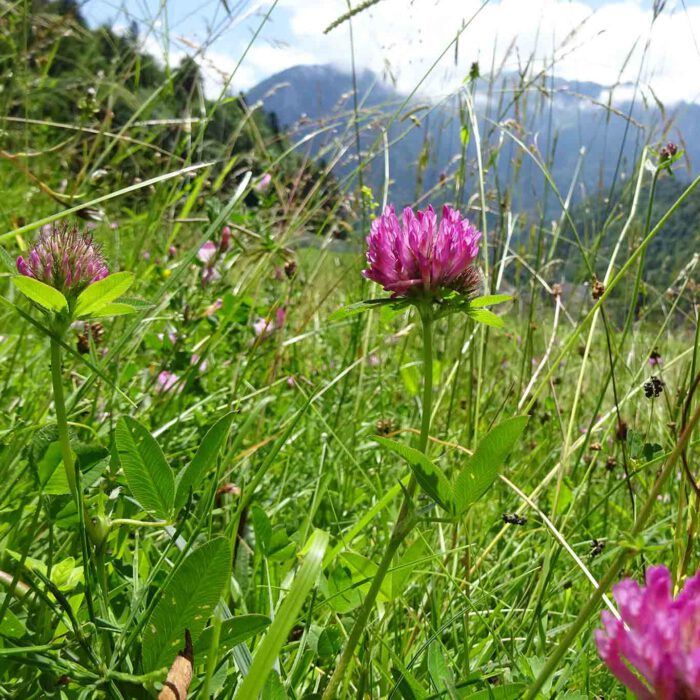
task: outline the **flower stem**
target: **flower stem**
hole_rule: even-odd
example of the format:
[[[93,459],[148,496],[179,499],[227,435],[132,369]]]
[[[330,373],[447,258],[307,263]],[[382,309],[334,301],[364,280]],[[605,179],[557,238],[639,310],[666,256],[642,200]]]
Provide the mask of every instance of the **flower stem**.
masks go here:
[[[51,368],[55,410],[59,441],[61,448],[63,462],[67,479],[71,494],[79,509],[81,505],[76,480],[75,466],[71,449],[68,428],[67,416],[63,391],[61,361],[61,349],[58,340],[51,338]]]
[[[413,497],[416,487],[416,478],[412,474],[404,493],[404,499],[398,517],[386,548],[344,647],[337,665],[322,696],[322,700],[335,700],[338,696],[338,687],[342,681],[355,650],[366,627],[382,584],[388,572],[393,558],[403,541],[413,528],[416,522],[413,506]],[[432,348],[433,341],[432,332],[432,309],[428,303],[420,309],[423,333],[423,386],[421,430],[419,440],[419,451],[426,452],[431,424],[433,375]]]
[[[90,583],[90,565],[88,538],[98,547],[102,544],[102,538],[86,513],[82,499],[82,491],[80,485],[79,475],[71,448],[66,409],[63,389],[61,351],[59,340],[51,336],[51,369],[55,411],[58,434],[66,476],[71,495],[76,505],[79,521],[81,547],[84,561],[86,599],[90,619],[94,624],[96,620]],[[104,561],[99,563],[103,567]],[[102,614],[107,614],[105,609]]]
[[[599,582],[598,586],[579,613],[533,683],[528,689],[522,700],[535,700],[547,679],[554,673],[559,663],[590,617],[597,609],[604,594],[616,579],[630,556],[634,554],[634,549],[628,546],[624,546],[604,576]],[[694,429],[700,420],[700,406],[687,425],[661,473],[656,480],[644,505],[639,514],[628,539],[633,540],[641,534],[653,510],[662,487],[672,472]]]

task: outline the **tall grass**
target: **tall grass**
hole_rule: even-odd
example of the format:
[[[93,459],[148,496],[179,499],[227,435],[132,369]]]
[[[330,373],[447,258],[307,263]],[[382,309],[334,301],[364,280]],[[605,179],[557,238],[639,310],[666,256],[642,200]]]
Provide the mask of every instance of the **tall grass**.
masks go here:
[[[171,662],[158,654],[166,644],[182,649],[185,629],[197,629],[191,697],[313,698],[324,692],[393,530],[408,481],[406,464],[372,440],[378,431],[411,445],[420,426],[422,358],[416,312],[383,307],[333,321],[334,310],[377,294],[360,275],[367,222],[392,196],[391,150],[415,128],[410,100],[383,110],[363,107],[367,96],[357,92],[324,123],[276,133],[257,106],[228,96],[206,101],[190,61],[164,71],[109,32],[90,32],[71,16],[5,2],[0,37],[5,74],[0,100],[3,245],[10,265],[42,225],[70,215],[91,218],[113,268],[136,271],[136,313],[103,322],[103,335],[86,332],[87,352],[77,352],[79,327],[64,339],[62,375],[71,445],[81,467],[85,512],[106,528],[104,541],[86,545],[84,522],[59,478],[47,327],[3,273],[0,319],[0,480],[0,697],[155,697]],[[610,181],[580,208],[578,169],[563,183],[551,174],[558,155],[553,121],[544,154],[534,148],[533,118],[552,112],[557,50],[541,72],[530,59],[517,77],[494,65],[447,100],[464,134],[437,182],[419,178],[436,145],[426,141],[425,163],[417,163],[417,202],[452,200],[483,230],[484,292],[515,295],[501,311],[506,329],[487,328],[459,314],[434,323],[429,454],[451,478],[493,426],[516,414],[530,414],[528,426],[490,491],[457,520],[444,518],[424,493],[417,496],[417,524],[395,554],[337,692],[338,698],[626,697],[597,656],[592,634],[612,582],[624,573],[639,578],[649,563],[667,563],[677,584],[697,569],[698,488],[694,468],[698,347],[696,257],[661,287],[643,284],[655,261],[644,254],[690,198],[697,197],[696,180],[664,212],[654,208],[655,184],[670,174],[648,168],[663,133],[645,130],[611,105],[595,107],[626,121],[638,144],[632,177]],[[144,510],[125,475],[117,422],[126,416],[137,421],[157,440],[174,475],[191,468],[197,477],[167,518]],[[217,279],[206,283],[197,253],[207,240],[220,245],[224,224],[232,231],[231,247],[216,257]],[[664,380],[662,396],[648,401],[642,387],[652,373]],[[350,11],[331,31],[345,41],[356,14]],[[364,175],[371,165],[386,176],[374,192]],[[542,198],[534,209],[525,206],[535,177]],[[413,115],[421,126],[439,111],[433,104]],[[325,164],[308,155],[311,128]],[[334,175],[333,166],[352,157],[357,165]],[[270,331],[256,337],[253,323],[267,320]],[[593,275],[605,286],[592,299]],[[664,364],[649,366],[658,351]],[[623,146],[610,144],[613,159]]]

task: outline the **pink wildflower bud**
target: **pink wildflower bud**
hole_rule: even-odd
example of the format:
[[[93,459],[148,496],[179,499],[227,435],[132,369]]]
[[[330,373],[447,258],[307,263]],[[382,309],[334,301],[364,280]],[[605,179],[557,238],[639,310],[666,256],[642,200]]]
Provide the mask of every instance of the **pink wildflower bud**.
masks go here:
[[[205,267],[202,272],[202,287],[206,288],[210,283],[218,281],[221,277],[220,273],[213,267]]]
[[[395,298],[435,298],[450,290],[463,294],[472,294],[478,285],[479,277],[473,263],[478,253],[478,243],[482,234],[455,210],[446,205],[443,209],[442,219],[438,225],[437,218],[432,206],[415,214],[411,208],[404,209],[401,222],[397,218],[393,207],[389,206],[380,217],[373,221],[370,234],[367,238],[368,247],[367,258],[369,266],[363,273],[365,277],[378,283]]]
[[[211,241],[207,241],[202,245],[197,253],[197,257],[199,261],[205,265],[211,264],[217,252],[217,248],[215,244]]]
[[[603,630],[596,630],[596,642],[600,656],[615,676],[639,698],[665,700],[681,699],[700,700],[700,571],[690,578],[676,598],[672,598],[672,578],[665,565],[647,568],[645,587],[630,579],[624,579],[612,589],[621,614],[621,620],[616,619],[608,610],[602,613]]]
[[[221,233],[221,237],[219,245],[219,252],[226,252],[230,248],[232,235],[231,229],[227,226],[224,226]]]
[[[18,272],[22,275],[34,278],[57,289],[67,295],[77,295],[90,284],[105,278],[108,274],[108,269],[100,248],[89,233],[80,231],[76,226],[63,222],[43,227],[27,259],[19,256],[16,263]]]
[[[262,317],[258,317],[253,323],[253,329],[254,333],[257,338],[264,339],[270,336],[274,329],[272,322]]]
[[[159,373],[156,379],[156,383],[157,389],[160,393],[164,393],[170,391],[175,388],[180,378],[174,373],[164,370]]]
[[[269,185],[271,181],[271,175],[268,173],[264,173],[259,180],[255,186],[255,190],[258,192],[263,192]]]

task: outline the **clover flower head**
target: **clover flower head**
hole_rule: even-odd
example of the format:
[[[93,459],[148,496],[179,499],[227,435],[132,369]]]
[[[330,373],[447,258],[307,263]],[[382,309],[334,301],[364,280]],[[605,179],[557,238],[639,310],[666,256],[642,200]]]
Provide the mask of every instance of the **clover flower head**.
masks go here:
[[[367,238],[368,250],[367,254],[368,268],[362,272],[365,277],[378,283],[395,298],[437,298],[450,291],[470,295],[476,290],[479,282],[479,275],[473,263],[478,253],[478,244],[482,234],[455,210],[448,206],[443,207],[442,217],[439,224],[433,207],[414,213],[411,208],[405,208],[400,222],[392,206],[388,206],[382,215],[373,221],[370,234]]]
[[[607,611],[602,612],[603,629],[596,630],[596,642],[600,656],[615,676],[641,700],[700,700],[700,571],[690,578],[676,598],[672,598],[672,578],[666,566],[657,566],[647,569],[645,587],[630,579],[624,579],[612,589],[621,614],[621,621]]]
[[[22,255],[17,258],[16,265],[18,272],[22,275],[36,279],[60,291],[67,296],[77,295],[89,285],[108,276],[108,269],[100,248],[89,233],[80,231],[77,226],[61,222],[44,227],[26,259]]]

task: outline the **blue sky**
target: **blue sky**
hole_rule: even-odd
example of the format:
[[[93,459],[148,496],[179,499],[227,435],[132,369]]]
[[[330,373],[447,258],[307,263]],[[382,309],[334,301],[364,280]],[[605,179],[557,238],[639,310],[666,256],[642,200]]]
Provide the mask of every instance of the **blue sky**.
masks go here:
[[[400,90],[412,90],[466,22],[468,26],[461,35],[457,55],[451,49],[422,85],[425,94],[443,93],[458,87],[473,60],[486,67],[493,61],[515,70],[531,55],[538,65],[554,65],[554,72],[569,80],[588,80],[607,85],[633,80],[641,73],[643,87],[667,102],[700,100],[700,26],[700,0],[668,0],[661,15],[652,24],[652,2],[635,0],[418,0],[383,0],[353,20],[356,64],[395,80]],[[257,29],[263,27],[231,81],[233,90],[242,90],[283,69],[298,64],[332,63],[341,67],[349,67],[349,33],[347,24],[324,36],[323,29],[346,10],[345,0],[280,0],[265,21],[272,0],[227,0],[229,14],[221,0],[87,0],[82,9],[90,24],[111,23],[124,28],[132,19],[141,23],[144,47],[165,61],[178,62],[183,55],[197,53],[207,78],[207,91],[213,95],[230,76]]]

